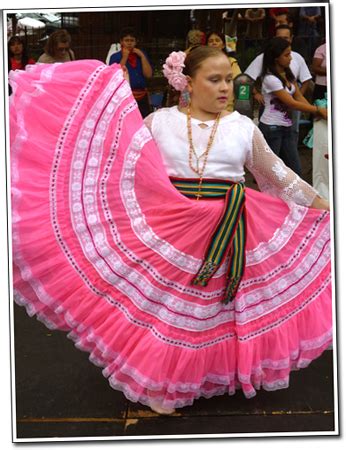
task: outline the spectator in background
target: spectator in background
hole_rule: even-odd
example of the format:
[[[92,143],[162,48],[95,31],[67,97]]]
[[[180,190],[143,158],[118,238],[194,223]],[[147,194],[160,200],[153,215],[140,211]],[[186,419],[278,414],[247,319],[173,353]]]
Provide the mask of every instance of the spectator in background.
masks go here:
[[[41,63],[55,63],[66,62],[75,60],[75,56],[73,51],[70,47],[71,43],[71,37],[69,33],[64,29],[59,29],[50,35],[44,48],[44,53],[39,57],[38,62]]]
[[[201,45],[205,45],[206,41],[205,33],[200,30],[196,29],[193,29],[188,32],[186,43],[186,48],[185,53],[188,54],[192,49]]]
[[[282,24],[282,16],[289,13],[289,9],[286,7],[278,7],[276,8],[269,8],[269,16],[270,20],[269,25],[268,36],[271,37],[275,36],[275,29],[278,24]]]
[[[226,46],[225,37],[222,33],[219,33],[214,31],[207,34],[207,45],[210,47],[218,48],[224,52],[228,57],[231,67],[232,77],[233,81],[241,72],[237,60],[233,57],[228,55],[226,50]],[[234,98],[233,91],[229,97],[229,99],[226,110],[233,111],[234,103]]]
[[[312,174],[313,186],[325,199],[329,198],[329,166],[328,161],[329,157],[328,128],[326,120],[314,120],[312,129],[306,137],[303,142],[307,146],[312,149]],[[326,43],[322,43],[315,51],[312,63],[312,70],[315,75],[315,84],[312,98],[312,102],[320,107],[327,107],[328,102],[327,95],[327,53]]]
[[[32,58],[29,57],[27,49],[25,42],[21,37],[17,36],[12,36],[8,42],[8,71],[13,70],[24,70],[27,64],[35,64],[36,61]]]
[[[117,63],[127,68],[129,76],[132,93],[138,104],[139,109],[143,117],[146,117],[151,111],[148,92],[146,85],[146,79],[151,78],[153,73],[152,67],[147,56],[144,51],[137,48],[137,35],[133,27],[128,27],[121,30],[120,37],[121,50],[115,53],[110,57],[109,64],[111,65]]]
[[[292,59],[290,64],[290,68],[295,78],[299,84],[301,94],[304,96],[310,84],[311,84],[312,76],[304,59],[300,54],[294,51],[291,51],[291,55]],[[299,124],[301,116],[301,111],[297,109],[294,109],[291,114],[292,121],[291,134],[291,138],[296,152],[298,152],[299,136]],[[255,81],[260,77],[263,65],[263,52],[251,63],[245,71],[245,73]],[[292,29],[287,25],[279,25],[276,29],[276,37],[280,37],[286,40],[291,46],[293,41]],[[263,95],[254,86],[253,91],[254,98],[260,105],[259,117],[263,111],[264,99]]]
[[[297,37],[298,36],[293,36],[294,20],[290,13],[285,12],[281,12],[276,16],[275,25],[275,36],[277,36],[276,29],[281,27],[281,25],[287,25],[291,30],[291,44],[292,50],[300,54],[306,61],[308,58],[308,47],[305,38]]]
[[[319,35],[318,28],[318,23],[321,16],[321,7],[301,7],[299,15],[299,23],[298,34],[302,36],[311,37],[311,36],[315,37]]]
[[[17,36],[12,36],[8,41],[8,72],[11,70],[25,70],[25,67],[29,64],[35,64],[36,61],[32,58],[29,57],[27,49],[25,42],[21,37]],[[9,84],[9,96],[12,92],[12,88]]]
[[[244,19],[246,20],[247,24],[245,35],[246,39],[263,39],[263,23],[266,16],[264,8],[247,8],[245,14]]]
[[[292,127],[293,123],[290,112],[295,109],[301,111],[310,113],[323,118],[327,120],[327,110],[310,104],[301,93],[292,70],[290,69],[291,61],[291,49],[289,41],[280,37],[276,37],[270,40],[263,54],[262,85],[262,92],[264,99],[264,111],[260,119],[259,127],[270,147],[284,162],[288,166],[299,175],[301,175],[301,166],[298,152]]]
[[[232,37],[237,36],[238,38],[243,36],[245,32],[245,28],[244,9],[242,8],[237,8],[225,11],[222,15],[223,22],[223,26],[225,34]]]
[[[307,62],[310,63],[313,54],[318,44],[319,35],[318,24],[321,17],[321,7],[301,7],[300,10],[299,16],[298,35],[306,38],[308,49],[308,58]]]
[[[315,84],[313,94],[313,101],[319,99],[323,99],[327,90],[327,76],[326,67],[327,63],[326,58],[326,42],[316,49],[313,59],[311,68],[315,76]]]
[[[296,80],[298,80],[301,84],[300,90],[303,96],[310,83],[312,77],[307,65],[304,60],[304,59],[299,53],[292,51],[291,54],[292,58],[290,68]],[[250,64],[245,71],[246,74],[255,81],[261,76],[263,64],[263,53],[255,58]],[[276,37],[280,37],[286,40],[291,44],[293,39],[292,30],[289,25],[282,24],[276,28]],[[258,103],[263,104],[263,97],[258,90],[254,87],[254,97]]]
[[[289,25],[291,28],[293,24],[291,17],[289,14],[290,13],[282,12],[284,13],[279,13],[275,18],[275,24],[274,22],[275,28],[275,29],[279,26],[285,24]]]

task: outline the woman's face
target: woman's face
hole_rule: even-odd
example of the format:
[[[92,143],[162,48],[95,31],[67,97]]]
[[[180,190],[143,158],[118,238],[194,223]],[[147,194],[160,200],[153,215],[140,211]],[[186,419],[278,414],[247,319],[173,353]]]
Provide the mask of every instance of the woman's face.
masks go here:
[[[23,44],[20,42],[16,41],[10,45],[10,51],[12,52],[13,56],[21,56],[23,52]]]
[[[224,48],[224,44],[221,38],[216,34],[211,34],[208,39],[207,45],[210,47],[212,47],[222,49]]]
[[[291,52],[291,47],[289,46],[284,50],[278,58],[276,58],[276,62],[279,66],[279,67],[284,69],[289,67],[292,59]]]
[[[56,46],[56,56],[60,58],[66,57],[65,56],[65,54],[69,51],[70,47],[70,46],[69,42],[58,42]]]
[[[233,88],[231,66],[227,56],[220,52],[220,55],[209,57],[203,61],[201,65],[192,78],[188,77],[188,87],[191,98],[191,106],[195,112],[214,113],[218,113],[225,109],[228,103],[229,96],[231,95]]]

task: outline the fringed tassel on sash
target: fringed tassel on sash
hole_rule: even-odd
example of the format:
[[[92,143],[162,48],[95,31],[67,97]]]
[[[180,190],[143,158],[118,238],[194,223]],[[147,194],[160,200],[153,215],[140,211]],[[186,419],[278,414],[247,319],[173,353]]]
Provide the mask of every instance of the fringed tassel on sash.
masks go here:
[[[203,263],[197,274],[191,282],[195,285],[206,286],[214,274],[218,269],[226,257],[229,256],[229,264],[227,274],[227,284],[223,301],[226,304],[234,298],[238,289],[245,267],[246,220],[245,213],[245,189],[243,183],[235,183],[225,180],[212,180],[204,179],[201,186],[198,179],[182,179],[171,177],[171,181],[176,188],[184,195],[190,198],[197,198],[197,196],[204,198],[225,198],[225,204],[223,212],[219,222],[211,238],[206,251]]]

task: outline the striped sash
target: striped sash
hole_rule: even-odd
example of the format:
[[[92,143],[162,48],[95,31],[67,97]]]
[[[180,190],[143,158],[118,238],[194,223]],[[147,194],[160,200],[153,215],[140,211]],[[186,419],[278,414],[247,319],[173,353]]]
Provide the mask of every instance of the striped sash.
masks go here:
[[[147,89],[143,88],[144,89],[132,89],[132,92],[133,96],[137,102],[138,101],[141,100],[147,96],[148,96],[148,92]]]
[[[191,282],[195,285],[206,286],[210,279],[220,266],[226,256],[229,256],[229,263],[227,273],[227,284],[224,298],[222,302],[227,303],[232,300],[235,296],[241,280],[245,266],[246,219],[245,214],[245,189],[243,183],[235,183],[225,180],[220,180],[204,179],[200,191],[199,189],[199,179],[183,179],[172,177],[170,179],[173,185],[184,195],[189,198],[195,198],[199,195],[203,198],[226,198],[222,215],[211,237],[205,254],[203,263],[197,274]]]

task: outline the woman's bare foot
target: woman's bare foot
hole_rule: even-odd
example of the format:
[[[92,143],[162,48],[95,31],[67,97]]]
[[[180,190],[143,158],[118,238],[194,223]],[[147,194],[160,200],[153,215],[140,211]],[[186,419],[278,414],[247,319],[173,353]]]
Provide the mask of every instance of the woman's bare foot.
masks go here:
[[[160,404],[155,402],[156,401],[152,401],[151,403],[150,401],[150,408],[155,412],[162,415],[170,415],[176,412],[174,408],[163,408]]]

